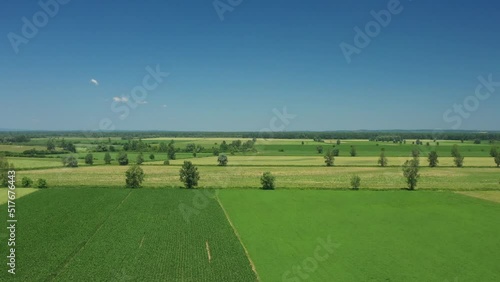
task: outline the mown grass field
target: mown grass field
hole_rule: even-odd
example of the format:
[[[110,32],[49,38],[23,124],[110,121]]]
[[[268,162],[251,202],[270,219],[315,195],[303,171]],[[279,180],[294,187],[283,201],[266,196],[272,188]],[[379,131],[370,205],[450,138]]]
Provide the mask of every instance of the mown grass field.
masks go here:
[[[199,166],[200,177],[199,186],[207,188],[241,188],[258,189],[260,185],[260,177],[264,171],[271,171],[276,177],[276,189],[350,189],[350,179],[355,173],[361,177],[361,189],[402,189],[406,187],[402,172],[400,167],[281,167],[265,166],[235,167]],[[35,180],[39,178],[46,179],[50,187],[125,187],[125,172],[129,166],[83,166],[76,168],[67,168],[24,170],[17,173],[18,180],[26,176]],[[420,172],[421,176],[418,184],[417,189],[448,190],[500,190],[500,168],[466,168],[442,167],[440,168],[421,168]],[[159,188],[177,188],[183,185],[179,181],[179,166],[152,166],[144,165],[143,168],[146,175],[143,186]]]
[[[447,192],[359,191],[262,191],[222,190],[218,196],[236,228],[254,263],[262,281],[482,281],[500,281],[500,271],[496,264],[500,259],[500,227],[497,223],[500,216],[500,204]],[[329,239],[333,245],[330,253],[321,242]],[[316,248],[320,249],[317,259]]]
[[[19,198],[16,203],[18,224],[16,242],[18,261],[16,279],[20,281],[153,281],[255,281],[256,277],[251,268],[249,261],[218,203],[212,196],[205,197],[205,204],[196,206],[193,201],[196,195],[194,191],[175,189],[154,190],[106,189],[92,188],[94,189],[47,189]],[[185,217],[178,207],[181,203],[189,207],[199,209],[198,213]],[[10,275],[3,270],[0,274],[0,281],[9,281]],[[0,216],[5,219],[7,208],[4,203],[0,208]],[[0,238],[7,238],[7,229],[1,228]],[[2,255],[6,256],[6,249],[2,247]]]

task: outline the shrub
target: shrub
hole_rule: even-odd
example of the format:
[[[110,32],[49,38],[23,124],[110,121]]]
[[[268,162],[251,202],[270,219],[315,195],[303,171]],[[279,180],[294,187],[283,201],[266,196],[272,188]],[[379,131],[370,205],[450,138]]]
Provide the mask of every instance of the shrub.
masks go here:
[[[361,178],[357,175],[353,175],[351,178],[350,185],[351,183],[351,188],[355,190],[358,190],[360,186],[361,180]]]
[[[491,147],[490,151],[490,155],[491,157],[495,157],[496,156],[498,152],[498,148],[493,146],[494,147]]]
[[[136,160],[136,164],[138,165],[140,165],[144,162],[144,158],[142,153],[141,153],[137,156]]]
[[[184,183],[185,188],[190,189],[194,188],[198,185],[198,181],[200,178],[198,170],[197,172],[197,167],[193,165],[190,161],[184,161],[184,163],[180,170],[180,181]]]
[[[438,155],[436,151],[430,151],[428,157],[429,166],[432,167],[436,167],[439,162],[438,159]]]
[[[226,166],[228,162],[228,159],[226,155],[225,154],[221,154],[222,155],[219,155],[218,159],[217,159],[219,167],[220,166]]]
[[[357,154],[356,148],[355,147],[351,145],[350,154],[352,157],[355,157]]]
[[[270,173],[272,172],[264,172],[260,179],[262,185],[262,189],[267,190],[274,190],[275,188],[275,183],[274,185],[275,177]]]
[[[62,158],[63,166],[68,167],[78,167],[78,160],[73,156],[70,156]]]
[[[378,164],[382,167],[384,167],[388,165],[388,161],[386,157],[385,156],[385,150],[382,150],[380,156],[379,161],[378,159]]]
[[[150,154],[150,157],[149,155],[150,160],[154,160],[155,159],[155,155],[154,154]]]
[[[166,165],[170,165],[170,164],[169,160],[165,160],[163,164]]]
[[[37,188],[48,188],[47,181],[44,179],[38,179],[36,185]]]
[[[111,156],[108,151],[107,153],[106,151],[104,158],[105,164],[111,164]]]
[[[27,188],[32,186],[33,182],[33,180],[31,178],[27,177],[23,177],[22,180],[22,187],[23,187]]]
[[[129,162],[127,154],[122,152],[122,153],[119,154],[117,158],[119,165],[128,165]]]
[[[93,165],[94,159],[93,160],[93,155],[89,153],[89,154],[86,155],[85,159],[85,163],[88,165]]]
[[[138,165],[132,165],[126,172],[126,186],[129,188],[140,188],[145,176],[143,169]]]
[[[454,162],[457,167],[463,167],[463,164],[464,158],[459,152],[455,154],[454,158]]]
[[[332,150],[328,150],[324,157],[326,166],[333,166],[334,164],[334,159],[335,161],[334,155]]]
[[[494,158],[495,164],[496,162],[497,167],[500,167],[500,152],[497,152],[497,153]]]

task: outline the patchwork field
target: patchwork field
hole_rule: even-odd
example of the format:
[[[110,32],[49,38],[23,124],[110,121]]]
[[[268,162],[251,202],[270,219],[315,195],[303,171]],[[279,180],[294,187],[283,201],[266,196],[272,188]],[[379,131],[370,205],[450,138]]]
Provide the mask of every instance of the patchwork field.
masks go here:
[[[325,140],[319,142],[308,139],[257,139],[250,149],[226,150],[227,166],[220,166],[213,150],[223,142],[250,141],[244,138],[146,138],[141,140],[144,160],[141,166],[145,174],[141,189],[125,189],[125,173],[136,161],[139,150],[125,150],[124,144],[130,144],[128,139],[116,138],[90,139],[69,137],[64,140],[75,144],[77,152],[22,157],[23,148],[44,150],[49,138],[33,138],[25,144],[1,145],[7,155],[2,164],[12,163],[17,171],[16,210],[17,220],[17,281],[28,281],[315,281],[500,281],[500,273],[495,263],[500,260],[500,227],[496,223],[500,213],[500,171],[490,154],[491,144],[454,141],[421,140],[424,144],[417,147],[409,141],[405,144],[359,140]],[[408,191],[401,166],[416,147],[421,152],[417,191]],[[186,160],[196,165],[200,176],[197,190],[180,189],[179,170]],[[20,188],[23,177],[47,180],[48,189]],[[167,153],[158,151],[160,142],[168,143],[173,139],[177,157],[166,165]],[[275,179],[276,191],[263,191],[260,179],[264,172],[271,172]],[[464,167],[457,168],[451,155],[452,145],[457,145],[464,158]],[[332,167],[326,167],[324,153],[333,148],[341,150]],[[6,189],[0,189],[0,217],[7,218]],[[428,168],[427,153],[435,149],[439,156],[439,166]],[[63,167],[62,158],[73,156],[78,160],[78,168]],[[105,152],[95,151],[109,148],[114,143],[111,165],[104,165]],[[351,179],[355,174],[361,178],[360,192],[351,190]],[[127,152],[129,165],[119,166],[116,159],[120,152]],[[387,157],[388,167],[380,167],[378,162],[382,147]],[[205,147],[194,156],[188,144]],[[85,164],[85,155],[93,154],[94,165]],[[0,229],[0,238],[8,238],[8,229]],[[5,271],[0,273],[0,282],[10,278]],[[351,145],[356,149],[356,156],[350,156]]]
[[[361,191],[305,191],[301,190],[279,191],[262,191],[222,190],[219,197],[250,254],[262,281],[474,281],[499,281],[500,273],[497,263],[500,259],[500,226],[496,223],[500,215],[500,205],[494,203],[446,192],[416,192],[390,191],[379,192]]]

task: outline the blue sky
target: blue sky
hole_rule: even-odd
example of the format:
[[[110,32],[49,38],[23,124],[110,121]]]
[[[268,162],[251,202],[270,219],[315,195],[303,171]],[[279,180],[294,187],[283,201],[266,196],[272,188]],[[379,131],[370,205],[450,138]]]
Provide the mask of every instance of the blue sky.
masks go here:
[[[327,1],[268,0],[172,1],[111,1],[55,0],[29,1],[5,0],[0,15],[0,128],[48,130],[97,130],[107,128],[122,130],[150,130],[257,131],[269,127],[276,111],[284,108],[295,117],[275,130],[414,129],[459,129],[500,130],[500,16],[500,2],[492,0],[469,1],[393,0],[361,1],[349,0]],[[146,99],[133,100],[131,93],[143,86],[148,67],[170,74],[148,90]],[[367,46],[355,45],[356,26],[371,40]],[[340,46],[342,42],[359,50],[347,60]],[[33,33],[23,33],[24,18],[38,30]],[[391,16],[390,21],[376,21],[372,12]],[[48,3],[53,16],[44,10],[40,3]],[[479,76],[491,81],[487,87],[478,80]],[[366,26],[376,27],[370,35],[366,35]]]

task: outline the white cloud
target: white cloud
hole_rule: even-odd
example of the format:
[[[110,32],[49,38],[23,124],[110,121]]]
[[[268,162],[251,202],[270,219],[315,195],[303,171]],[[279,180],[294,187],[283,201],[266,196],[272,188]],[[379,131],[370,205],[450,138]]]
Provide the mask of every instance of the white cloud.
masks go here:
[[[141,104],[146,104],[149,102],[145,101],[139,101],[136,103]]]
[[[165,104],[161,106],[164,108],[166,108],[168,106]]]
[[[100,85],[99,84],[99,82],[95,79],[91,79],[90,82],[91,83],[95,85],[96,86]]]
[[[113,101],[118,102],[128,102],[128,97],[113,97]]]

